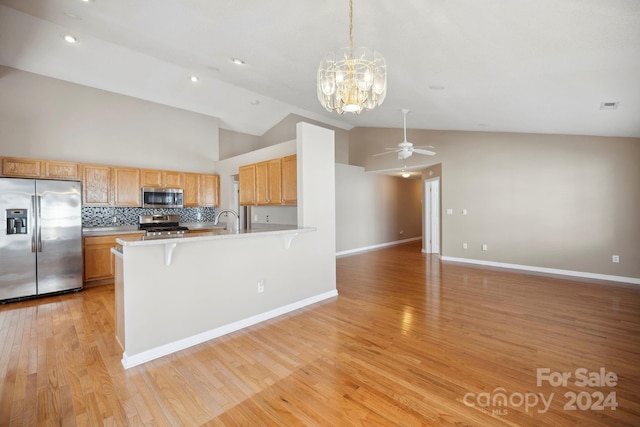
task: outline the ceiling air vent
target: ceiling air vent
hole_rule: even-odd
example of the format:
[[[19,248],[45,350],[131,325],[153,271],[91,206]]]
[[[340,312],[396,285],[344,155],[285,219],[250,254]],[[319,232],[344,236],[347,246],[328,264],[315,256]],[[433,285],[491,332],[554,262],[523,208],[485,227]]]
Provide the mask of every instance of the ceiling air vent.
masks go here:
[[[601,102],[600,107],[601,110],[616,110],[618,107],[619,102]]]

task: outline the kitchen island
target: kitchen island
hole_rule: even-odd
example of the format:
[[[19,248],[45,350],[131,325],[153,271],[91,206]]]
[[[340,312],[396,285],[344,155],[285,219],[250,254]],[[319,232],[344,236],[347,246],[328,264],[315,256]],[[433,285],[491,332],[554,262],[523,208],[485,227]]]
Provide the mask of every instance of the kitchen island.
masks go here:
[[[318,231],[311,227],[280,227],[267,229],[235,231],[222,230],[168,238],[122,237],[116,240],[123,248],[114,251],[116,258],[116,336],[124,350],[122,362],[125,369],[134,366],[337,295],[331,272],[318,263],[314,251],[314,236]]]
[[[336,297],[335,218],[335,141],[333,131],[301,122],[296,124],[296,140],[272,146],[217,162],[215,172],[221,176],[221,206],[232,206],[235,194],[231,177],[237,175],[240,165],[297,153],[297,227],[284,227],[235,233],[221,230],[177,238],[148,240],[134,237],[117,239],[123,253],[115,251],[117,263],[116,292],[116,326],[118,339],[124,350],[122,360],[124,367],[129,368],[326,299]]]

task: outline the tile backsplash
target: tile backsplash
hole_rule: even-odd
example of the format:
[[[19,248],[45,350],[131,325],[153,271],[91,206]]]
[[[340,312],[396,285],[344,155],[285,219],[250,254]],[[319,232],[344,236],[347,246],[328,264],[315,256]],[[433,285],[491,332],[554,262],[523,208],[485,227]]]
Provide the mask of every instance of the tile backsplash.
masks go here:
[[[174,209],[157,209],[114,207],[82,207],[82,227],[118,226],[127,225],[138,225],[139,215],[164,214],[179,215],[181,223],[209,222],[214,221],[215,212],[215,208],[211,207],[201,207]]]

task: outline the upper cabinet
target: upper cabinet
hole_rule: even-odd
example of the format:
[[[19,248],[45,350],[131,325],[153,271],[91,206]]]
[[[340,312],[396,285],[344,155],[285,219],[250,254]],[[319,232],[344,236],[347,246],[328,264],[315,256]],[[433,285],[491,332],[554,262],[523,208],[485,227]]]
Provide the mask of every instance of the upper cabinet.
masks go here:
[[[239,197],[240,205],[256,205],[256,164],[250,164],[239,167]]]
[[[239,179],[240,205],[293,205],[297,203],[297,157],[293,155],[280,158],[243,166],[239,168]]]
[[[290,155],[282,158],[282,196],[283,204],[288,204],[295,205],[297,202],[297,155]]]
[[[185,207],[192,207],[205,206],[212,207],[219,206],[220,180],[220,175],[188,173],[183,173],[184,204]]]
[[[112,168],[113,177],[114,203],[115,206],[130,207],[141,207],[141,201],[140,170],[132,168]]]
[[[141,183],[142,187],[152,187],[175,188],[183,188],[183,173],[181,172],[168,171],[143,169],[141,172]]]
[[[200,185],[199,174],[191,173],[184,173],[183,180],[184,199],[183,202],[185,207],[197,207],[199,202],[200,189]]]
[[[82,180],[83,205],[92,206],[141,207],[141,187],[151,187],[184,188],[184,207],[214,207],[219,205],[220,195],[220,175],[191,173],[184,172],[134,168],[55,161],[9,157],[1,157],[0,176],[45,179],[76,180]]]
[[[255,175],[256,181],[256,204],[261,205],[278,205],[282,204],[281,164],[281,159],[273,159],[268,161],[257,163]]]
[[[96,165],[84,165],[82,169],[82,178],[83,204],[93,206],[110,206],[113,204],[112,195],[112,168],[108,166]]]
[[[220,198],[219,196],[220,190],[220,175],[200,175],[199,182],[200,180],[199,202],[199,206],[203,206],[212,207],[219,206],[219,202]]]
[[[2,176],[30,178],[40,178],[70,180],[80,180],[80,166],[78,163],[32,159],[28,159],[7,157],[2,157]]]

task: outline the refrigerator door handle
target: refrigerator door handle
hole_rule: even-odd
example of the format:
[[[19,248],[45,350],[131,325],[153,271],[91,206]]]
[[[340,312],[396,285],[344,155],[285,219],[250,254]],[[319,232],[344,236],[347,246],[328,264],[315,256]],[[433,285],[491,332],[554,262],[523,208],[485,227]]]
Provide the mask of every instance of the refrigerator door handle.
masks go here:
[[[42,252],[42,243],[41,222],[41,197],[39,194],[37,197],[37,250],[38,252]]]
[[[31,243],[31,252],[36,252],[36,233],[37,235],[35,216],[35,210],[36,206],[35,201],[35,196],[31,196],[31,236],[32,234]]]

